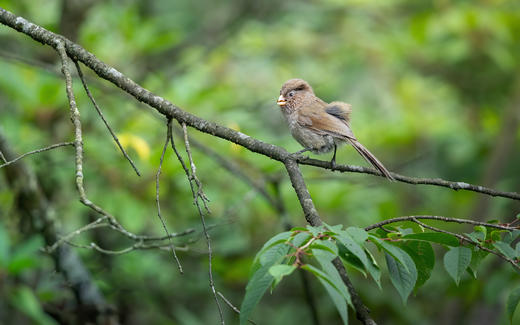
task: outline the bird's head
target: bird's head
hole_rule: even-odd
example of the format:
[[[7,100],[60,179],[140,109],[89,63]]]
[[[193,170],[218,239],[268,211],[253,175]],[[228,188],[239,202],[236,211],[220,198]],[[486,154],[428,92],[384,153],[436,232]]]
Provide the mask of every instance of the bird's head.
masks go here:
[[[280,107],[295,108],[306,96],[310,95],[314,95],[313,89],[305,80],[301,79],[290,79],[284,83],[280,91],[280,95],[277,101],[277,103]]]

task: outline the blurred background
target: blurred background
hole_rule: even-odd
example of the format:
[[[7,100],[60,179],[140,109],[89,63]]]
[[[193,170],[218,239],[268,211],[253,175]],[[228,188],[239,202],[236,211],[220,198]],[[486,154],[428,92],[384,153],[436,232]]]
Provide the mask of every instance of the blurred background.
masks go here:
[[[439,1],[392,0],[388,1],[252,1],[126,0],[122,1],[70,0],[56,1],[0,0],[0,6],[52,31],[68,37],[149,90],[197,116],[229,127],[294,152],[302,148],[291,136],[275,102],[284,81],[295,77],[307,79],[321,99],[346,101],[353,105],[352,128],[359,139],[391,170],[408,176],[434,177],[483,185],[506,191],[520,191],[520,2],[511,0]],[[115,317],[124,324],[217,324],[218,313],[208,285],[207,248],[184,172],[170,151],[164,162],[161,183],[161,211],[172,233],[194,228],[195,232],[174,242],[187,250],[178,253],[186,273],[181,277],[168,252],[161,250],[140,250],[121,255],[105,255],[88,249],[74,248]],[[190,129],[195,163],[213,212],[205,220],[211,227],[215,286],[236,306],[240,306],[254,255],[268,239],[289,225],[306,225],[302,212],[282,164],[219,139]],[[105,116],[144,175],[138,178],[118,150],[81,87],[79,79],[73,80],[82,117],[85,152],[84,170],[88,197],[117,217],[125,227],[137,234],[163,235],[155,204],[155,176],[165,137],[164,118],[84,68],[88,83]],[[319,213],[326,223],[362,227],[393,217],[421,214],[509,222],[520,212],[519,202],[450,189],[389,182],[369,175],[341,174],[305,166],[301,167]],[[95,316],[78,314],[79,305],[70,284],[56,268],[48,254],[37,253],[46,237],[25,221],[16,188],[5,168],[0,175],[0,322],[7,324],[42,324],[95,322]],[[73,140],[72,126],[56,51],[2,25],[0,29],[0,130],[14,152],[19,154],[54,143]],[[467,275],[457,288],[441,265],[445,248],[437,247],[438,259],[431,280],[411,296],[405,308],[383,270],[383,291],[357,271],[350,271],[354,284],[379,324],[508,324],[504,303],[509,291],[520,284],[518,275],[497,259],[489,256],[479,268],[476,280]],[[68,233],[99,217],[79,203],[74,186],[73,149],[61,148],[22,160],[35,175],[60,233]],[[262,299],[251,318],[259,324],[313,324],[299,274],[295,274]],[[78,245],[94,242],[107,249],[119,250],[134,243],[110,229],[97,229],[73,238]],[[341,320],[325,291],[315,279],[308,279],[321,324],[339,324]],[[232,163],[250,180],[266,191],[270,200],[223,167],[219,159]],[[367,165],[352,148],[342,147],[338,152],[338,163]],[[223,304],[227,323],[239,323],[235,313]],[[471,233],[470,227],[437,224],[448,230]],[[177,134],[176,141],[183,154],[182,140]],[[383,256],[375,256],[384,269]]]

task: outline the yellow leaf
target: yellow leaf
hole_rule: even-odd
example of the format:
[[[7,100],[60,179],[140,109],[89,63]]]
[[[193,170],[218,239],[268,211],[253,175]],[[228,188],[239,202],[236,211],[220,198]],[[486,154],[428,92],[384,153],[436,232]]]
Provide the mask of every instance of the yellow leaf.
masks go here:
[[[150,148],[146,141],[142,138],[136,135],[131,134],[127,133],[123,133],[118,135],[121,144],[126,150],[130,147],[134,149],[138,155],[142,160],[147,160],[150,155]]]

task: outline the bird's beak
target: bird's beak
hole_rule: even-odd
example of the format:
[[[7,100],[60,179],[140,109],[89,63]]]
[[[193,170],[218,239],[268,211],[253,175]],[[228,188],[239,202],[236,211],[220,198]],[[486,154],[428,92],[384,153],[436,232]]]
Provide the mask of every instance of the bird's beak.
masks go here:
[[[286,99],[282,96],[284,95],[280,95],[277,101],[277,105],[281,106],[285,106],[286,104]]]

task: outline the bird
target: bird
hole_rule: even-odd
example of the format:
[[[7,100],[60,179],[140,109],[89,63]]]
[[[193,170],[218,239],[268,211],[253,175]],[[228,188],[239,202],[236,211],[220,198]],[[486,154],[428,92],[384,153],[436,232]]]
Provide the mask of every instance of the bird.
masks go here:
[[[310,84],[302,79],[290,79],[283,84],[277,103],[286,119],[292,136],[305,148],[293,154],[297,155],[309,151],[318,154],[326,153],[335,150],[330,164],[333,170],[336,166],[336,154],[337,146],[346,143],[351,144],[359,154],[385,177],[390,180],[394,180],[391,174],[377,158],[364,146],[358,141],[350,127],[350,122],[352,109],[350,104],[338,101],[327,103],[316,96]]]

